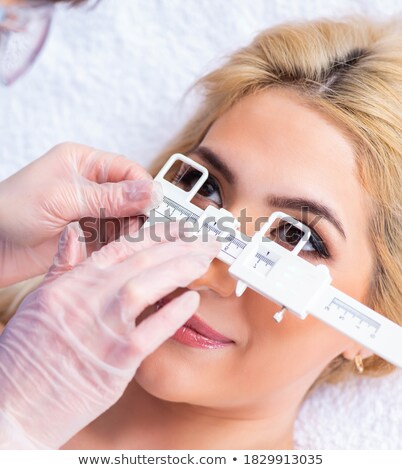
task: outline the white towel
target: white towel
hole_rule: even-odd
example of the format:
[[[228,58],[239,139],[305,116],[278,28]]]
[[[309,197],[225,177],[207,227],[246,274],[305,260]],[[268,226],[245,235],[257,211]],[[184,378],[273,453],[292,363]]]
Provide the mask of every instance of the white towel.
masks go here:
[[[398,370],[382,378],[366,378],[354,377],[342,383],[334,385],[323,385],[310,395],[302,405],[295,427],[295,448],[300,449],[380,449],[384,450],[395,449],[402,449],[402,370]]]
[[[335,17],[362,12],[377,17],[397,14],[401,4],[399,0],[185,0],[103,0],[94,10],[60,8],[55,18],[49,39],[37,62],[27,75],[10,88],[0,88],[0,181],[60,141],[71,140],[122,153],[146,166],[167,140],[180,128],[192,111],[196,98],[192,95],[184,103],[181,99],[184,93],[195,80],[218,64],[224,55],[249,42],[259,30],[280,22],[318,17]],[[346,449],[402,449],[402,371],[382,379],[355,379],[337,386],[323,386],[305,402],[298,419],[295,432],[297,448]]]

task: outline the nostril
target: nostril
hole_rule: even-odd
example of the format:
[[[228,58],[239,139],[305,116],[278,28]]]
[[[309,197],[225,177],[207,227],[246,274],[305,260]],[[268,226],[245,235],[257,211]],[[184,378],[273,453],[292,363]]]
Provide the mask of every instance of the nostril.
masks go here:
[[[216,287],[214,290],[218,293],[223,297],[228,297],[235,294],[235,293],[237,282],[236,280],[227,274],[227,279],[222,280]]]

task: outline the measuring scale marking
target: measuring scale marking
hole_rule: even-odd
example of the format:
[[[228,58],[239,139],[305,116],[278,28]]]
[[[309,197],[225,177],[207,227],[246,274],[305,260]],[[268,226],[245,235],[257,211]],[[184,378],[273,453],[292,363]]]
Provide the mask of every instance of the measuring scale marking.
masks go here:
[[[233,231],[239,235],[237,237],[230,234],[224,236],[225,232],[216,227],[213,223],[203,222],[201,225],[200,230],[204,227],[210,232],[212,232],[216,237],[220,236],[223,238],[221,252],[217,257],[228,264],[232,264],[236,260],[240,253],[246,246],[247,242],[241,240],[242,234],[235,230]],[[164,195],[162,204],[154,210],[157,214],[167,220],[172,221],[182,218],[197,223],[200,218],[203,211],[195,206],[199,210],[199,214],[185,207],[169,198]],[[255,264],[256,266],[260,261],[264,263],[266,267],[271,267],[278,258],[273,253],[269,259],[269,252],[263,251],[265,252],[257,252],[255,256],[256,259]],[[172,217],[174,212],[178,212],[181,217]],[[263,270],[263,274],[265,274],[267,270]],[[173,211],[169,209],[173,207]]]
[[[361,325],[365,325],[370,330],[372,338],[376,336],[375,335],[380,328],[381,324],[373,320],[369,317],[363,314],[357,310],[351,307],[337,298],[334,298],[329,305],[326,306],[325,309],[333,312],[338,314],[340,319],[342,320],[349,316],[355,321],[356,328],[360,328]]]

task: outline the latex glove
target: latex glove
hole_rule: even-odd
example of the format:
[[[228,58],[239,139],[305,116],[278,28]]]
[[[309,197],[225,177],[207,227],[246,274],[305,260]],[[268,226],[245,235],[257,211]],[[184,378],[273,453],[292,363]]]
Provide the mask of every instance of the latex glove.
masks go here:
[[[126,217],[145,213],[160,204],[162,197],[162,192],[159,183],[154,183],[150,175],[139,165],[119,155],[100,151],[80,144],[65,143],[56,146],[43,156],[7,179],[0,183],[0,287],[44,273],[49,269],[57,249],[58,238],[67,224],[87,216],[95,218]]]
[[[135,319],[146,308],[177,288],[186,286],[205,272],[214,256],[218,253],[220,244],[215,241],[203,242],[199,240],[191,243],[178,239],[177,223],[172,233],[174,241],[153,242],[146,228],[144,242],[115,241],[94,253],[89,258],[72,268],[84,255],[80,244],[76,241],[80,229],[77,223],[66,229],[61,238],[59,253],[43,284],[26,298],[0,337],[0,448],[58,448],[117,401],[134,375],[142,360],[175,332],[198,309],[199,293],[187,291],[135,326]],[[154,227],[158,236],[163,234],[163,223]]]

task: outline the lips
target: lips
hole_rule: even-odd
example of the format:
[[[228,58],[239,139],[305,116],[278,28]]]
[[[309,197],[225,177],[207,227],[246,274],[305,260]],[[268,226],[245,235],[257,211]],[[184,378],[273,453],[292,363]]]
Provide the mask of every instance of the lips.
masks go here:
[[[193,316],[191,319],[178,329],[172,337],[172,339],[187,346],[204,349],[219,349],[227,347],[235,343],[233,341],[214,330],[205,323],[197,316]]]
[[[197,315],[193,315],[183,326],[178,329],[172,337],[172,339],[178,342],[192,347],[204,349],[217,349],[227,347],[233,344],[235,342],[212,328],[199,317]],[[157,309],[162,307],[172,299],[166,297],[157,303]]]

